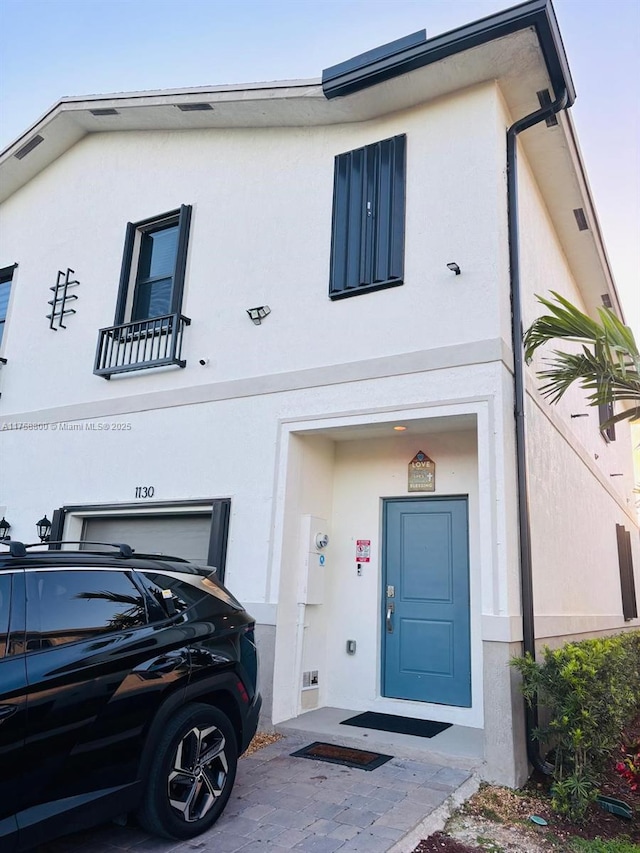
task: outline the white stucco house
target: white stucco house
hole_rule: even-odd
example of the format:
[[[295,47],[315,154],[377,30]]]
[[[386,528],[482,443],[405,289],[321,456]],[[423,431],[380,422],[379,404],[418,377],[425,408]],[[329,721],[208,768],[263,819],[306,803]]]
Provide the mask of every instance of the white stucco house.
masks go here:
[[[561,293],[592,314],[603,302],[622,315],[568,108],[576,96],[552,7],[548,0],[532,1],[427,41],[422,31],[328,69],[316,80],[64,98],[2,153],[0,161],[1,507],[13,539],[32,542],[41,515],[53,521],[52,540],[126,541],[139,550],[168,552],[211,563],[257,619],[266,721],[276,724],[325,706],[446,722],[477,735],[485,778],[515,785],[528,773],[523,703],[508,659],[527,648],[637,627],[638,549],[629,430],[623,423],[607,436],[577,390],[552,407],[539,395],[534,370],[522,364],[520,333],[540,312],[534,294]]]

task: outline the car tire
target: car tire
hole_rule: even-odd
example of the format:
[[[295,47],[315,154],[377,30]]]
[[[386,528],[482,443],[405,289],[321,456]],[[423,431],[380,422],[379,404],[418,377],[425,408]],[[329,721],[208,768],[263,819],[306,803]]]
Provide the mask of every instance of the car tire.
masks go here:
[[[193,703],[184,707],[171,718],[160,739],[153,747],[154,755],[150,766],[142,802],[137,814],[140,824],[149,832],[173,839],[189,839],[209,829],[221,815],[229,798],[235,780],[238,756],[236,737],[229,719],[215,707],[199,703]]]

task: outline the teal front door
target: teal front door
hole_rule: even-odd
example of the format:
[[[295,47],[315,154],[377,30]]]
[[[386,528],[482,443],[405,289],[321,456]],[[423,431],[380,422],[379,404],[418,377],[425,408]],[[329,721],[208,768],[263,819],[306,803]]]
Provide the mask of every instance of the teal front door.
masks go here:
[[[391,499],[384,502],[383,557],[382,694],[388,697],[467,707],[471,704],[470,623],[467,498],[430,498]]]

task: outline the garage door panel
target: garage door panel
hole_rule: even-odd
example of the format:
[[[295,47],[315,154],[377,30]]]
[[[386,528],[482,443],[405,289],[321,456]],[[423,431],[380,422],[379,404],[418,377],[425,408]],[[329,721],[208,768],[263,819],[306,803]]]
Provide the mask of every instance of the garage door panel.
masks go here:
[[[184,558],[196,563],[206,564],[211,530],[211,514],[164,514],[153,516],[117,516],[88,518],[84,520],[82,538],[88,542],[125,543],[131,546],[137,553],[156,554],[165,554]],[[88,546],[84,549],[99,550],[110,550],[107,546]]]

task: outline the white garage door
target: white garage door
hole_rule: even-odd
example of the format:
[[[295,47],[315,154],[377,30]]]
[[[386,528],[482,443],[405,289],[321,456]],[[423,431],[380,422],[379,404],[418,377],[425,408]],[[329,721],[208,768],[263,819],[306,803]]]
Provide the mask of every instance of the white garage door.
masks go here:
[[[84,520],[82,539],[89,542],[126,543],[139,553],[152,554],[165,554],[184,558],[196,563],[207,564],[211,525],[211,514],[163,514],[151,516],[117,516],[89,518]],[[95,546],[91,546],[91,550],[104,550]]]

